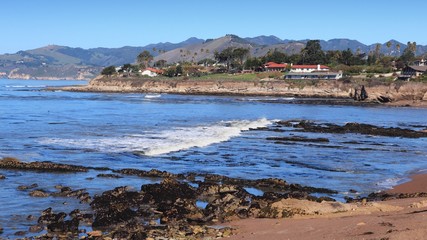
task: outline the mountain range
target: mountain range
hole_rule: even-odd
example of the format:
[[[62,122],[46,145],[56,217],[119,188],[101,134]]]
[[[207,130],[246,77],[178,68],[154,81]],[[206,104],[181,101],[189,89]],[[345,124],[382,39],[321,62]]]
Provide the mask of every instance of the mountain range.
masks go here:
[[[235,35],[230,34],[216,39],[201,39],[193,37],[179,43],[173,43],[167,42],[138,47],[127,46],[119,48],[94,48],[88,49],[51,45],[31,50],[19,51],[17,53],[0,55],[0,77],[31,79],[90,79],[96,76],[106,66],[114,65],[119,66],[128,63],[134,63],[138,54],[145,50],[149,51],[154,57],[154,61],[164,60],[168,63],[187,61],[197,62],[203,59],[209,58],[213,59],[215,52],[219,52],[228,47],[240,47],[249,49],[251,56],[263,56],[269,52],[274,50],[290,54],[299,53],[308,40],[293,40],[281,39],[275,36],[260,36],[249,38],[241,38]],[[327,41],[320,39],[320,44],[323,50],[344,50],[349,49],[355,52],[367,53],[375,50],[377,44],[366,45],[356,40],[344,39],[332,39]],[[407,45],[394,40],[390,40],[392,46],[388,47],[386,43],[381,44],[381,52],[387,55],[398,56],[403,52]],[[422,55],[427,53],[427,46],[418,45],[416,55]]]

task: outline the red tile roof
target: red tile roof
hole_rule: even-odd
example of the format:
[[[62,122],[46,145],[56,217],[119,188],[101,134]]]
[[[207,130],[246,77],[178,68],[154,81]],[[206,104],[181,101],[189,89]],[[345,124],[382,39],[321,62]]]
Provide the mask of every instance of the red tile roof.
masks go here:
[[[295,69],[317,69],[318,65],[293,65],[292,68]],[[324,65],[320,65],[320,69],[329,69],[329,67]]]
[[[273,62],[269,62],[265,64],[265,67],[268,68],[286,68],[287,66],[286,62],[285,64],[281,64]]]
[[[162,70],[154,68],[147,68],[145,69],[155,73],[160,74],[164,73],[163,72]]]

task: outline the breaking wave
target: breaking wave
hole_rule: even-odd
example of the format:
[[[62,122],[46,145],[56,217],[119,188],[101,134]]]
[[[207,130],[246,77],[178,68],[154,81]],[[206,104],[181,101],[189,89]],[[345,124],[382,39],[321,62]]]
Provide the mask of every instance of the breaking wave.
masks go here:
[[[231,138],[239,136],[244,131],[264,127],[273,123],[265,118],[254,121],[241,120],[239,121],[224,121],[208,126],[184,127],[167,130],[156,133],[151,133],[135,134],[118,137],[106,137],[78,139],[69,139],[51,138],[42,140],[41,144],[50,144],[68,147],[86,149],[90,149],[103,152],[131,152],[143,154],[149,156],[155,156],[188,149],[194,147],[205,147],[214,144],[230,140]]]

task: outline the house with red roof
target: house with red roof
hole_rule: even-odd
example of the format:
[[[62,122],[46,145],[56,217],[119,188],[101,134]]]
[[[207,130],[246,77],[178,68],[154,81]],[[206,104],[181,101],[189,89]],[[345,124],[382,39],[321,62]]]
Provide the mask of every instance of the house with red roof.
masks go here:
[[[153,68],[149,68],[151,67],[144,69],[146,70],[141,71],[141,75],[145,75],[148,76],[153,77],[163,74],[163,71],[159,69]]]
[[[264,67],[267,72],[278,72],[286,70],[288,64],[284,63],[277,63],[273,62],[269,62],[265,64],[264,63]]]

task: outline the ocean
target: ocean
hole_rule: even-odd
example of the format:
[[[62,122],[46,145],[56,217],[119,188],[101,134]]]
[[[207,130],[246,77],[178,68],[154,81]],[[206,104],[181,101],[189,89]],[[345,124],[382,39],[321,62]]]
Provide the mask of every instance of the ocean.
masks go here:
[[[83,81],[0,80],[0,158],[9,156],[25,161],[44,161],[115,169],[132,168],[145,170],[156,169],[177,173],[212,173],[245,179],[280,178],[292,183],[332,189],[340,193],[331,196],[341,201],[345,196],[362,196],[372,192],[386,189],[408,179],[408,175],[427,169],[427,138],[414,139],[353,134],[337,134],[303,133],[286,129],[277,132],[277,121],[298,120],[309,120],[318,123],[330,123],[342,125],[349,122],[366,123],[384,127],[398,127],[418,130],[427,129],[427,109],[377,106],[309,105],[293,103],[294,98],[268,97],[206,96],[163,94],[91,93],[56,91],[45,90],[50,86],[78,85],[88,83]],[[142,184],[159,181],[134,177],[119,179],[96,178],[98,172],[59,174],[5,170],[0,169],[0,174],[7,177],[0,181],[0,224],[4,229],[6,235],[21,230],[26,231],[33,222],[27,219],[29,215],[40,215],[40,211],[48,207],[68,212],[80,206],[77,200],[56,197],[36,198],[28,196],[28,192],[16,190],[18,186],[36,183],[43,189],[53,189],[55,185],[69,186],[74,189],[85,188],[93,195],[115,187],[127,185],[139,189]],[[329,138],[327,143],[297,142],[282,144],[266,139],[285,136],[299,136],[311,138]]]

